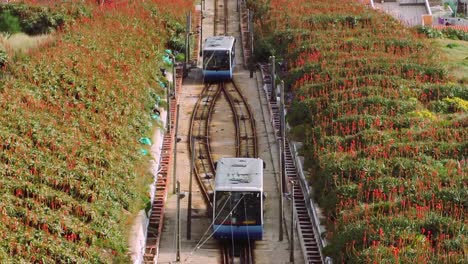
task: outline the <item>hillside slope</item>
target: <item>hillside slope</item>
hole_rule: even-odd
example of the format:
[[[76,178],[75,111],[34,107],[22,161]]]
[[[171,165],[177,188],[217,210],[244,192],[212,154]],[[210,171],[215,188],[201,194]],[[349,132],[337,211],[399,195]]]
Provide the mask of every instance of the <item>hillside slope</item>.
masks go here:
[[[159,68],[162,64],[162,57],[168,37],[165,25],[174,19],[181,20],[183,12],[192,6],[192,1],[174,1],[170,3],[156,1],[117,1],[98,7],[93,3],[73,2],[87,12],[55,34],[54,40],[27,54],[17,54],[4,70],[4,77],[1,81],[0,92],[0,262],[5,263],[106,263],[127,261],[127,230],[136,211],[142,209],[148,198],[147,186],[153,178],[148,172],[148,157],[142,154],[138,139],[150,135],[157,124],[150,116],[152,108],[164,95]]]
[[[316,191],[315,195],[325,212],[328,231],[326,235],[330,243],[323,253],[333,257],[336,263],[466,263],[467,250],[468,184],[467,180],[468,132],[468,90],[465,84],[451,80],[440,63],[439,51],[433,49],[427,40],[417,34],[416,30],[406,28],[387,15],[365,7],[356,1],[340,1],[339,5],[332,1],[272,0],[268,1],[249,1],[257,16],[257,56],[265,58],[272,54],[282,62],[287,88],[295,97],[288,112],[288,122],[293,126],[292,133],[304,143],[303,153],[310,173],[310,184]]]

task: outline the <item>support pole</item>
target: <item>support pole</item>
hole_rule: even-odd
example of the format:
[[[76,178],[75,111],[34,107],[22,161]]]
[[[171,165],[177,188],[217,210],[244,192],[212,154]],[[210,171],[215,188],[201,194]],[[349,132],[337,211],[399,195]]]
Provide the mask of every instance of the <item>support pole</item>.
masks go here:
[[[250,57],[250,78],[253,78],[254,68],[254,33],[253,16],[254,12],[250,10],[249,11],[249,18],[248,25],[249,23],[250,42],[250,46],[251,50]]]
[[[228,13],[227,0],[224,0],[224,18],[225,16],[224,23],[224,34],[225,36],[228,35],[228,27],[227,23],[228,19],[227,20],[228,16]]]
[[[199,54],[197,55],[201,56],[203,48],[203,26],[204,12],[204,8],[203,8],[199,11],[201,12],[200,27],[199,45]]]
[[[285,179],[284,170],[285,172],[284,166],[285,168],[284,159],[284,148],[283,127],[282,111],[283,107],[283,100],[280,100],[280,130],[281,134],[279,148],[279,152],[280,174],[280,208],[279,212],[280,216],[279,219],[280,223],[279,228],[279,241],[283,241],[283,226],[282,224],[284,211],[283,210],[283,205],[284,183],[284,177]],[[282,93],[282,89],[280,90],[281,92],[280,99],[283,98]],[[274,57],[273,60],[274,62]]]
[[[190,55],[190,45],[191,27],[191,11],[188,12],[186,19],[186,30],[185,49],[185,54],[184,73],[184,77],[188,76],[187,67],[189,61]]]
[[[178,180],[176,184],[177,185],[176,188],[177,198],[176,196],[177,201],[177,205],[176,224],[176,261],[180,261],[180,250],[181,246],[180,231],[180,190],[180,183]]]
[[[176,68],[175,70],[176,64],[176,60],[174,55],[171,56],[172,60],[172,80],[173,94],[173,98],[176,98],[177,89],[176,78]]]
[[[188,197],[187,226],[187,240],[191,240],[191,230],[192,210],[192,183],[194,167],[194,163],[195,155],[196,155],[194,146],[195,144],[195,139],[192,135],[191,140],[191,158],[190,169],[189,190]]]
[[[179,111],[179,104],[177,104],[176,118],[175,123],[174,147],[173,154],[174,159],[173,160],[173,194],[177,193],[176,192],[176,182],[177,180],[176,171],[177,165],[176,167],[177,155],[177,143],[178,129]]]
[[[285,162],[286,144],[285,129],[286,131],[285,111],[284,82],[285,81],[281,80],[280,87],[280,122],[281,142],[282,146],[281,147],[281,164],[282,186],[286,186],[286,171]],[[287,190],[283,189],[283,193]]]
[[[291,181],[291,189],[292,187],[291,195],[292,193],[291,199],[292,203],[291,210],[291,228],[290,233],[291,231],[290,252],[290,262],[293,263],[294,263],[294,229],[295,221],[294,217],[295,203],[294,193],[295,181]]]
[[[188,37],[187,43],[188,47],[187,52],[187,59],[186,57],[187,64],[190,60],[190,56],[191,52],[190,42],[192,33],[192,24],[191,26],[192,18],[192,13],[193,12],[189,11],[187,21],[187,26],[188,34],[187,39]]]
[[[171,100],[170,91],[170,87],[171,86],[167,87],[166,91],[167,109],[166,123],[166,127],[167,133],[171,133],[171,118],[170,114],[171,110]]]
[[[271,102],[276,102],[277,98],[276,91],[276,82],[275,65],[275,56],[270,56],[269,59],[270,59],[271,73],[271,83],[272,89],[270,99]]]

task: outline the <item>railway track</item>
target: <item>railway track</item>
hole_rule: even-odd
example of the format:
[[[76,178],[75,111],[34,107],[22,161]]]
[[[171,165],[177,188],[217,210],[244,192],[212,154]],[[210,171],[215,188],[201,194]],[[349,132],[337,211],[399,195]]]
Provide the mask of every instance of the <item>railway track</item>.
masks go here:
[[[258,158],[258,147],[255,121],[251,110],[246,100],[239,89],[234,82],[232,82],[223,84],[223,91],[229,103],[233,113],[236,130],[236,157],[243,157]]]
[[[214,191],[214,180],[215,170],[214,163],[212,159],[210,144],[210,133],[209,128],[215,103],[221,92],[221,87],[217,84],[206,84],[194,108],[192,115],[190,126],[190,154],[195,155],[194,164],[195,175],[203,194],[203,197],[208,207],[208,211],[210,211],[212,207],[211,197]]]
[[[202,191],[206,204],[212,209],[211,199],[214,189],[214,181],[215,170],[210,143],[210,124],[212,120],[212,115],[216,103],[222,91],[226,97],[231,109],[233,113],[233,122],[235,123],[236,133],[235,145],[236,149],[234,154],[238,157],[257,157],[257,139],[255,121],[246,100],[236,85],[232,82],[229,83],[206,84],[196,104],[192,113],[190,128],[190,151],[191,155],[195,154],[195,160],[194,164],[195,174]]]
[[[212,198],[214,190],[214,181],[215,171],[210,144],[210,128],[216,103],[223,93],[231,109],[235,128],[235,151],[232,155],[239,157],[258,157],[258,146],[255,121],[250,108],[238,87],[232,82],[223,82],[215,84],[206,84],[196,104],[192,113],[190,128],[190,154],[195,155],[194,164],[195,176],[199,185],[205,201],[207,205],[207,211],[211,213],[212,207]],[[238,242],[234,243],[226,242],[219,244],[222,262],[228,264],[241,263],[250,264],[254,263],[254,243],[250,241],[244,243]],[[228,4],[227,0],[214,0],[214,30],[213,35],[225,35],[228,31]]]
[[[254,244],[247,241],[242,243],[233,243],[227,242],[222,244],[221,249],[222,260],[221,263],[224,264],[251,264],[255,263],[254,260]]]
[[[251,110],[242,94],[233,82],[229,83],[206,84],[194,108],[192,115],[190,126],[190,154],[195,155],[194,164],[195,176],[198,182],[207,206],[208,212],[211,212],[212,206],[212,195],[214,191],[214,183],[215,169],[210,146],[210,124],[212,120],[216,102],[223,92],[233,113],[233,120],[236,130],[236,144],[235,152],[238,157],[257,157],[257,143],[255,123]],[[227,242],[220,245],[223,263],[254,263],[253,252],[253,243],[238,243],[234,244]]]
[[[304,195],[307,191],[305,185],[300,179],[294,157],[288,140],[286,138],[284,158],[287,182],[294,181],[301,183],[294,185],[294,209],[296,212],[295,217],[298,224],[298,231],[304,258],[306,263],[325,263],[322,254],[321,256],[322,242],[319,237],[319,233],[318,228],[319,224],[309,206],[307,206],[308,200],[308,195]],[[264,86],[270,111],[271,121],[274,128],[278,140],[280,136],[280,114],[278,102],[269,100],[272,90],[272,79],[270,73],[269,65],[261,64],[260,69],[262,74]]]
[[[227,33],[228,25],[228,5],[227,0],[214,0],[214,27],[213,36],[216,36],[220,34],[224,35]],[[221,26],[221,30],[217,28]]]

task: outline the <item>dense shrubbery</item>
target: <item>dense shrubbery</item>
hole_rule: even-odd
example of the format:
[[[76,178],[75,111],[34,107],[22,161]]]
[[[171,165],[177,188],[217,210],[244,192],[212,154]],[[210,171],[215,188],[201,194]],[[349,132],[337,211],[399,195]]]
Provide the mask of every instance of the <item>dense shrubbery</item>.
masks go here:
[[[449,82],[442,67],[438,66],[433,54],[437,54],[415,30],[405,28],[392,18],[368,9],[354,1],[341,1],[339,5],[331,1],[267,0],[251,2],[256,10],[270,10],[255,23],[263,46],[271,45],[273,54],[286,60],[289,70],[285,77],[287,85],[295,95],[296,101],[289,111],[288,118],[294,126],[293,135],[303,135],[305,161],[311,172],[311,184],[316,191],[315,195],[326,213],[328,226],[327,237],[331,243],[324,251],[339,263],[462,263],[466,261],[468,234],[466,225],[468,204],[466,173],[468,149],[467,87]]]
[[[21,31],[21,29],[18,17],[12,15],[9,10],[7,10],[0,14],[0,32],[10,33],[11,34],[16,33]]]
[[[463,31],[452,28],[446,28],[441,30],[432,28],[430,27],[418,26],[417,29],[419,33],[424,33],[427,37],[432,38],[441,38],[443,37],[455,40],[461,40],[468,41],[468,32]]]
[[[114,2],[99,8],[80,2],[65,3],[51,8],[50,13],[70,12],[76,14],[88,10],[73,23],[64,25],[64,30],[57,33],[54,41],[36,50],[15,57],[4,71],[9,77],[1,80],[0,90],[0,259],[6,263],[118,263],[128,261],[126,233],[133,213],[144,207],[147,200],[147,185],[152,179],[147,171],[148,157],[141,155],[138,139],[143,136],[150,137],[156,122],[150,117],[157,98],[163,98],[164,90],[159,83],[162,56],[168,36],[162,25],[169,19],[184,19],[165,8],[173,8],[179,12],[192,5],[191,1],[156,1],[137,1]]]
[[[16,31],[11,33],[21,31],[31,35],[50,33],[52,31],[64,25],[66,19],[72,19],[84,14],[78,12],[72,13],[70,8],[66,13],[65,10],[59,10],[43,6],[33,6],[21,3],[19,4],[14,3],[10,4],[4,4],[0,5],[0,14],[5,17],[5,16],[10,17],[10,21],[16,20],[15,27]],[[82,10],[85,8],[83,5]]]

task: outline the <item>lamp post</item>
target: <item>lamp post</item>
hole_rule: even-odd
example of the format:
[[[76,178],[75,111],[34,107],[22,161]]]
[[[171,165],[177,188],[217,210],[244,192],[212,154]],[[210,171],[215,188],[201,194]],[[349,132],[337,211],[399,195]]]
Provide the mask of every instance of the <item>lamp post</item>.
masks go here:
[[[166,50],[166,54],[171,58],[172,62],[172,87],[173,85],[172,97],[174,97],[175,99],[176,93],[176,69],[175,71],[176,63],[176,59],[175,54],[173,54],[168,50]]]
[[[282,241],[283,237],[283,230],[282,226],[283,214],[283,196],[284,194],[286,173],[285,166],[285,135],[284,131],[285,131],[284,108],[284,83],[282,82],[280,86],[280,132],[281,132],[279,148],[280,173],[280,217],[279,240]],[[272,80],[273,84],[275,82]],[[274,63],[274,56],[273,61]],[[273,69],[274,71],[274,66]]]
[[[201,11],[201,25],[199,29],[200,34],[199,39],[199,57],[201,54],[201,50],[203,49],[202,44],[203,46],[203,21],[204,17],[203,12],[203,8]]]
[[[170,50],[166,50],[166,54],[171,58],[172,62],[172,90],[174,91],[171,91],[171,86],[168,87],[167,92],[167,103],[168,107],[167,116],[167,130],[169,134],[171,131],[171,119],[170,115],[171,105],[171,98],[175,98],[176,94],[176,74],[175,67],[176,59],[174,55]]]
[[[249,60],[250,78],[253,78],[254,68],[254,35],[253,16],[254,11],[249,10],[248,23],[249,27],[250,39],[250,50],[251,48],[250,56]]]
[[[295,207],[294,188],[296,183],[293,179],[291,182],[291,205],[292,203],[291,210],[291,228],[290,232],[291,232],[290,251],[290,262],[293,263],[294,263],[294,227],[295,223],[294,214]]]
[[[186,18],[186,31],[185,50],[185,54],[184,73],[184,77],[186,77],[188,73],[187,70],[187,66],[189,61],[190,53],[190,46],[191,28],[191,15],[192,17],[191,11],[189,11]]]
[[[280,85],[280,123],[281,151],[281,164],[282,186],[286,186],[286,170],[285,163],[286,143],[286,137],[285,133],[286,129],[285,110],[285,97],[284,86],[284,82],[285,81],[281,80]],[[283,188],[283,192],[285,192],[284,188]]]
[[[277,98],[276,97],[276,78],[275,61],[275,56],[271,56],[269,57],[271,69],[271,92],[270,101],[272,102],[276,102]]]
[[[173,160],[173,194],[177,193],[176,192],[176,184],[177,178],[176,173],[177,165],[176,167],[177,157],[177,147],[178,129],[179,111],[180,104],[177,104],[177,107],[175,125],[174,142],[173,155],[174,159]]]
[[[192,181],[193,177],[194,165],[195,161],[194,161],[196,153],[195,152],[195,146],[194,148],[195,142],[195,138],[193,135],[190,140],[191,148],[191,154],[190,173],[189,186],[188,201],[187,222],[187,240],[191,240],[191,232],[192,212]]]
[[[181,241],[180,228],[180,200],[184,198],[185,197],[185,193],[181,193],[180,188],[180,183],[181,182],[177,181],[176,189],[177,197],[177,203],[176,222],[176,261],[180,261],[180,255]]]
[[[170,126],[171,121],[170,112],[171,104],[170,89],[170,85],[166,90],[167,109],[166,122],[167,129],[167,133],[170,133],[171,129],[171,124]]]

